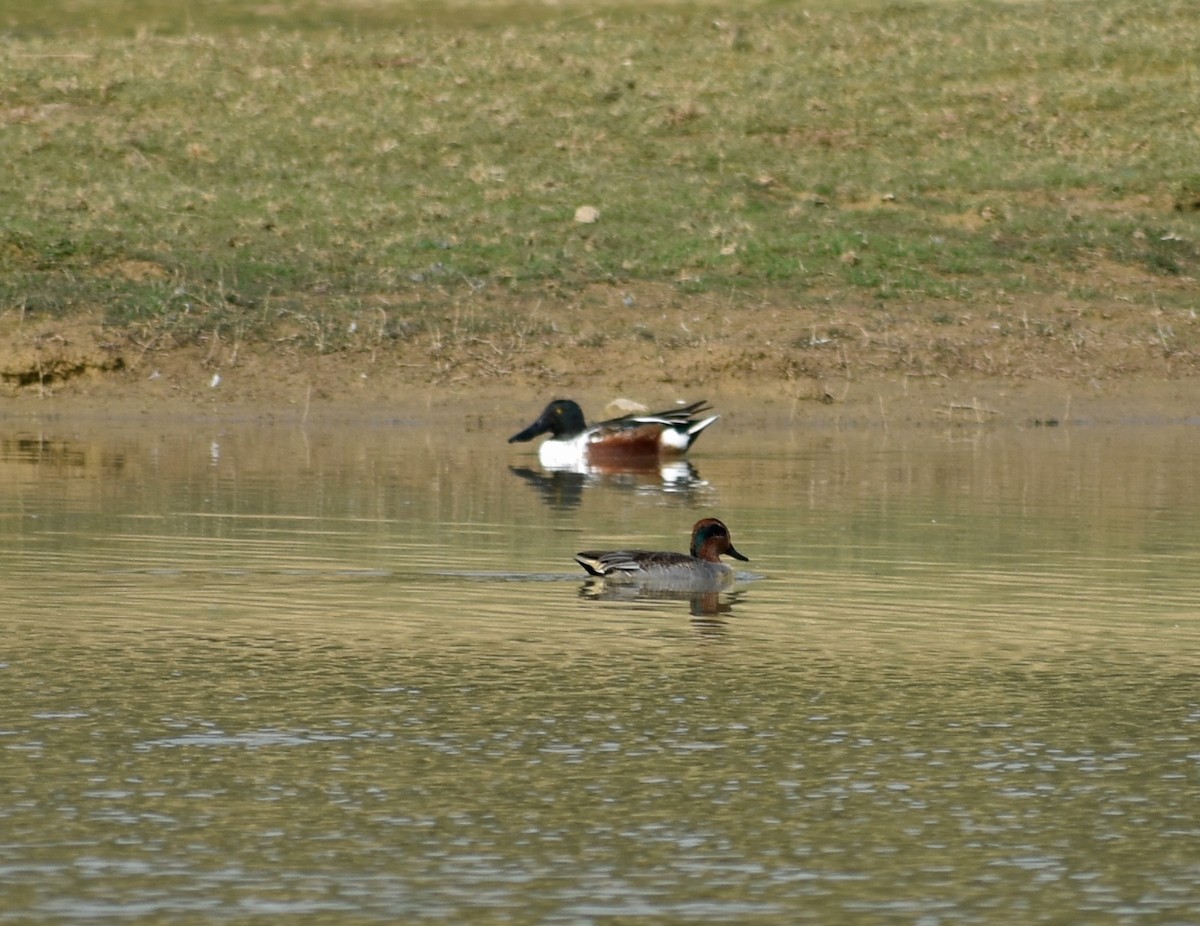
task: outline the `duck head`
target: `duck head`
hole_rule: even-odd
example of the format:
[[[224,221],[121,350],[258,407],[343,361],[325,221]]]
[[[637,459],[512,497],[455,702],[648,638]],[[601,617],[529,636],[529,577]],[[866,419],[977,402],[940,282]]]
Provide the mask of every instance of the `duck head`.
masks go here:
[[[749,558],[740,553],[733,547],[730,534],[723,522],[715,518],[705,518],[697,522],[693,528],[690,552],[693,557],[713,562],[719,562],[720,555],[726,554],[740,560],[749,562]]]
[[[508,439],[508,443],[528,441],[541,434],[549,432],[553,438],[572,437],[585,431],[585,420],[580,406],[572,400],[556,399],[548,404],[541,414],[531,425]]]

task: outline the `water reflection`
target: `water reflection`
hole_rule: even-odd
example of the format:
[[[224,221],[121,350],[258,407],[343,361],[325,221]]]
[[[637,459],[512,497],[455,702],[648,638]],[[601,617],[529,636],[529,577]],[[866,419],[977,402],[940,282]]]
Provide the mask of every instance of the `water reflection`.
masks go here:
[[[740,594],[731,591],[714,589],[700,591],[659,586],[622,583],[610,583],[600,579],[589,579],[584,582],[579,593],[582,598],[594,601],[629,603],[643,601],[678,601],[687,603],[689,614],[695,618],[712,618],[730,615]]]
[[[267,422],[0,424],[1,703],[0,920],[29,921],[224,919],[317,912],[324,922],[509,920],[572,923],[635,917],[664,921],[957,923],[1195,921],[1200,918],[1199,807],[1193,796],[1200,766],[1200,595],[1197,578],[1200,429],[994,431],[967,443],[921,433],[737,432],[696,460],[709,480],[687,492],[662,491],[662,475],[588,475],[571,505],[538,504],[493,434],[464,441],[460,429],[418,421],[299,429]],[[717,594],[690,595],[605,586],[574,572],[573,552],[593,543],[671,548],[696,516],[718,509],[746,540],[756,574]]]
[[[690,499],[696,499],[708,486],[690,461],[634,457],[618,462],[557,467],[544,467],[538,470],[525,467],[509,466],[510,471],[534,489],[542,502],[552,508],[563,510],[578,508],[582,501],[584,489],[592,488],[680,494]]]

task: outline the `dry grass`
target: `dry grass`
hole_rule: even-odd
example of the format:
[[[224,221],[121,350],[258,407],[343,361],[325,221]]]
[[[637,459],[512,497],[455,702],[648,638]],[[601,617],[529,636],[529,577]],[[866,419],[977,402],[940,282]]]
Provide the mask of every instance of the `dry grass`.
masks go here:
[[[272,343],[282,350],[432,351],[432,375],[451,375],[467,355],[483,376],[541,369],[546,350],[725,353],[732,368],[755,364],[755,338],[775,371],[801,378],[859,364],[917,370],[1013,370],[1018,348],[1065,358],[1130,344],[1100,365],[1112,371],[1149,356],[1178,372],[1195,367],[1195,282],[1200,266],[1198,11],[1181,0],[996,4],[751,4],[732,12],[703,4],[609,5],[309,3],[264,6],[230,0],[198,8],[155,2],[71,7],[14,1],[0,17],[7,50],[0,58],[0,153],[9,181],[0,192],[0,311],[38,319],[98,309],[146,350],[200,342]],[[600,211],[594,224],[573,220],[584,204]]]

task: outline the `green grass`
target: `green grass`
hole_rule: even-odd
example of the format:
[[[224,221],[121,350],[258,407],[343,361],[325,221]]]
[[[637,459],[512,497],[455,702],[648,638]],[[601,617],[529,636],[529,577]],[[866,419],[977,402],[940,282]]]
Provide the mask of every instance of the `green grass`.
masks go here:
[[[481,326],[510,299],[604,283],[671,282],[683,291],[816,293],[882,300],[989,302],[995,293],[1053,293],[1097,256],[1132,273],[1170,281],[1200,274],[1199,174],[1200,8],[1182,0],[996,3],[974,2],[751,3],[731,9],[702,3],[584,5],[284,2],[9,2],[0,16],[0,164],[0,310],[53,313],[103,306],[113,324],[167,325],[181,337],[219,323],[264,331],[285,318],[328,350],[345,319],[371,316],[368,301],[384,299],[393,335],[441,324],[462,292],[494,294],[472,323]],[[601,210],[599,223],[577,225],[574,210],[585,203]],[[1155,305],[1191,299],[1186,292],[1143,293]]]

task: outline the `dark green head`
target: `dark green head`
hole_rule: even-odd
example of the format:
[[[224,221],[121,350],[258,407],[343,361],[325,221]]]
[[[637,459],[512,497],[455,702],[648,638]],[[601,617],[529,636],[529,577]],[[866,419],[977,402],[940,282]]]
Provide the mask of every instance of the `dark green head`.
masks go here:
[[[509,438],[508,442],[526,442],[541,434],[548,432],[555,438],[570,438],[582,433],[586,427],[583,413],[579,405],[571,400],[556,399],[548,404],[537,420],[525,429]]]

